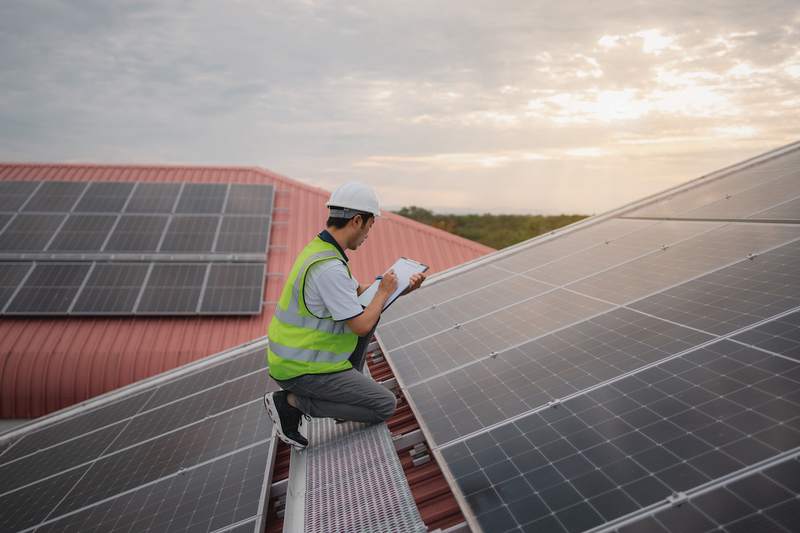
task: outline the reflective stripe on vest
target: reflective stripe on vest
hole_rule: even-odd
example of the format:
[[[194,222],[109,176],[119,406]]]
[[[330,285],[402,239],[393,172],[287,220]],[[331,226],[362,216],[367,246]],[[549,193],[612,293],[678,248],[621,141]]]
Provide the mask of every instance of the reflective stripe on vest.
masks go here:
[[[305,305],[303,290],[306,276],[311,266],[321,261],[338,260],[346,263],[336,247],[317,237],[309,243],[299,255],[285,284],[278,304],[269,327],[269,345],[268,350],[269,372],[276,379],[285,380],[305,374],[319,374],[336,372],[352,368],[348,359],[357,344],[358,337],[347,328],[345,322],[337,322],[328,317],[315,317]]]

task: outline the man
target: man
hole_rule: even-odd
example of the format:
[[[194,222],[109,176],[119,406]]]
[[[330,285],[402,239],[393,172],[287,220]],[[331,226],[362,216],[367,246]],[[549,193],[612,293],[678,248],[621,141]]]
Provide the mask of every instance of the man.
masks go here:
[[[302,416],[325,417],[368,423],[381,423],[393,414],[396,406],[394,394],[362,373],[366,349],[386,301],[397,288],[397,276],[392,272],[386,273],[380,283],[378,293],[365,309],[358,301],[358,295],[369,287],[359,284],[351,275],[345,250],[356,250],[365,240],[380,211],[377,195],[369,186],[357,183],[346,183],[334,191],[326,205],[329,209],[327,228],[311,241],[298,256],[287,279],[269,329],[268,363],[270,376],[281,386],[282,390],[264,395],[264,401],[280,439],[290,445],[302,449],[309,443],[299,431]],[[422,273],[412,277],[407,293],[419,287],[426,277]]]

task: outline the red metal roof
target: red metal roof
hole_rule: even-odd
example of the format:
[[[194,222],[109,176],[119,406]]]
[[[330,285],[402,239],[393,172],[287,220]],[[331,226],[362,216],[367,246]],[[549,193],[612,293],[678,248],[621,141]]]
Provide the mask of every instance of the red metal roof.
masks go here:
[[[239,317],[165,317],[0,318],[0,418],[31,418],[40,416],[136,381],[265,335],[274,304],[270,304],[259,316]],[[257,167],[126,166],[77,164],[0,164],[0,180],[156,181],[216,182],[273,184],[276,190],[264,301],[277,301],[286,274],[297,253],[323,226],[326,215],[324,205],[330,193]],[[351,255],[354,275],[364,281],[383,271],[400,255],[412,257],[430,265],[432,274],[494,251],[485,246],[387,212],[374,227],[366,244]]]

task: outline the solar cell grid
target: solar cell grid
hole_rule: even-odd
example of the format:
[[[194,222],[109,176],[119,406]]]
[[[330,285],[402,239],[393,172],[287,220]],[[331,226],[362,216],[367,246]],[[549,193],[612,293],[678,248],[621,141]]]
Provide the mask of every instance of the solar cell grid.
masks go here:
[[[14,293],[16,289],[23,280],[33,264],[29,262],[15,262],[13,263],[0,263],[0,311],[2,311]]]
[[[55,476],[45,482],[41,482],[0,496],[0,507],[3,511],[0,515],[0,531],[18,531],[35,526],[45,519],[66,493],[70,490],[86,471],[89,467],[81,467]]]
[[[0,251],[9,252],[33,252],[42,251],[54,235],[64,219],[66,215],[41,215],[19,214],[11,221],[0,235]]]
[[[631,304],[632,308],[712,333],[723,335],[800,305],[800,241],[796,241],[749,260],[745,259],[738,263]]]
[[[36,191],[24,207],[22,211],[33,212],[67,212],[71,210],[77,202],[88,185],[88,182],[50,181],[45,181]]]
[[[146,263],[97,263],[75,302],[71,312],[78,314],[100,314],[119,313],[128,314],[132,313],[137,299],[150,266]]]
[[[186,471],[91,507],[78,513],[64,517],[54,516],[49,523],[38,529],[42,533],[52,531],[112,532],[121,531],[212,531],[257,515],[264,472],[267,467],[269,444],[263,443],[224,457],[212,462]]]
[[[240,377],[258,370],[266,371],[264,347],[260,345],[240,356],[228,359],[222,363],[201,370],[181,378],[159,386],[148,404],[148,408],[153,408],[203,390],[235,378]]]
[[[686,212],[683,216],[701,218],[745,218],[768,209],[783,202],[788,198],[793,198],[800,195],[800,160],[798,166],[792,170],[787,170],[783,176],[751,188],[738,194],[729,195],[713,203]]]
[[[95,432],[88,433],[73,440],[68,441],[44,453],[34,454],[0,466],[0,494],[32,483],[54,474],[91,461],[98,457],[119,433],[123,428],[126,422],[121,422]]]
[[[139,313],[195,313],[200,296],[208,264],[188,263],[177,263],[173,264],[154,264],[136,310]]]
[[[180,192],[181,187],[181,183],[139,183],[136,189],[133,193],[125,209],[126,213],[171,213]]]
[[[767,210],[758,213],[747,218],[758,219],[783,220],[800,220],[800,198],[796,198],[777,205]]]
[[[800,446],[800,405],[798,395],[800,365],[729,341],[720,341],[521,419],[444,448],[443,456],[483,529],[489,531],[518,530],[522,525],[534,529],[547,523],[573,531],[575,516],[581,514],[580,530],[590,528],[663,500],[674,492],[685,491]]]
[[[657,224],[651,221],[613,219],[607,220],[573,231],[568,232],[564,230],[556,231],[557,238],[531,246],[527,246],[512,255],[492,261],[492,265],[518,273],[527,271],[581,250],[616,239],[631,232]]]
[[[0,232],[2,232],[6,225],[10,222],[13,217],[13,215],[9,214],[0,214]]]
[[[18,210],[25,202],[38,185],[38,182],[30,181],[0,181],[0,211],[4,211],[13,212]]]
[[[176,213],[192,214],[207,213],[221,213],[224,206],[228,184],[190,183],[186,183],[183,188],[181,195],[175,210]]]
[[[475,321],[469,322],[433,336],[391,351],[390,355],[397,375],[407,387],[420,381],[488,356],[493,352],[499,352],[555,330],[575,323],[609,309],[610,305],[563,290],[557,289],[520,304],[512,306]]]
[[[675,216],[724,199],[728,195],[736,195],[770,181],[795,172],[800,158],[800,150],[795,149],[787,154],[765,161],[691,188],[660,200],[625,214],[627,216],[662,216],[666,217]]]
[[[125,205],[126,201],[134,187],[136,183],[130,182],[91,182],[83,196],[74,209],[75,212],[90,212],[97,213],[101,212],[110,213],[120,213]]]
[[[734,337],[735,340],[783,355],[800,361],[800,312],[795,312],[778,319],[773,320],[755,328],[746,331]]]
[[[149,215],[122,215],[119,220],[104,248],[104,252],[154,252],[158,250],[158,246],[169,220],[169,216]]]
[[[550,401],[562,398],[685,350],[713,337],[624,309],[617,309],[599,317],[575,325],[505,352],[408,388],[407,393],[425,417],[429,431],[438,446],[473,432],[545,405]]]
[[[100,251],[116,220],[116,215],[71,215],[66,220],[46,249],[49,252],[87,252]]]
[[[176,216],[171,218],[166,234],[160,248],[160,252],[212,252],[214,241],[220,222],[220,217],[214,216]]]
[[[724,485],[691,499],[682,505],[663,509],[643,519],[617,529],[618,533],[700,533],[723,530],[732,533],[772,532],[777,533],[789,533],[797,530],[797,517],[800,510],[797,494],[800,489],[797,482],[800,478],[800,463],[795,456],[763,471],[756,472],[736,481]]]
[[[721,226],[721,224],[692,222],[662,222],[647,228],[567,256],[527,272],[527,276],[552,284],[564,285],[611,267],[622,264],[648,253],[656,252],[665,245],[669,245]]]
[[[231,184],[224,212],[227,214],[267,214],[271,212],[273,199],[273,186]]]
[[[574,291],[615,303],[624,304],[662,290],[715,269],[745,258],[751,253],[757,253],[783,244],[800,237],[800,227],[794,226],[731,224],[675,245],[659,253],[652,254],[568,285]]]
[[[270,227],[270,218],[262,217],[224,216],[221,222],[219,234],[214,251],[229,253],[264,253],[267,249]]]
[[[267,372],[259,372],[221,385],[158,408],[149,410],[137,416],[115,442],[109,451],[115,451],[164,433],[201,420],[208,417],[261,398],[267,388]],[[261,412],[265,411],[262,403]]]
[[[25,314],[29,313],[44,314],[50,313],[61,314],[66,313],[79,290],[91,267],[90,263],[37,263],[25,282],[10,302],[6,310],[7,314]]]
[[[196,424],[143,443],[118,453],[109,453],[99,459],[56,509],[55,514],[67,513],[166,476],[170,475],[250,445],[270,439],[271,424],[261,401],[258,400],[223,415],[200,420]]]
[[[489,286],[470,293],[463,297],[454,299],[428,308],[404,318],[394,321],[390,326],[379,327],[378,331],[385,348],[390,350],[428,336],[450,329],[457,324],[466,322],[508,306],[510,302],[516,302],[536,296],[550,290],[552,286],[519,276],[512,276]]]
[[[248,313],[253,314],[261,312],[263,289],[265,274],[265,264],[211,264],[209,275],[203,295],[200,311],[204,313]]]

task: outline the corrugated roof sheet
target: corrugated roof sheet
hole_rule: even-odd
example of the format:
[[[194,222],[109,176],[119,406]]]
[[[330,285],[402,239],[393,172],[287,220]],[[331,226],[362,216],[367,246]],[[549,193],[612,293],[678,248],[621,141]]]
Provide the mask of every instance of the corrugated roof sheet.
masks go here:
[[[0,418],[34,418],[264,335],[274,307],[269,303],[261,315],[246,317],[165,317],[10,318],[0,319]],[[272,303],[278,298],[284,279],[297,253],[323,226],[326,215],[324,205],[330,193],[257,167],[120,166],[116,165],[0,163],[0,180],[159,181],[215,182],[274,184],[276,191],[264,300]],[[374,227],[366,244],[351,255],[354,275],[364,281],[383,271],[400,255],[412,257],[430,265],[432,273],[447,269],[493,251],[488,247],[387,212]]]

